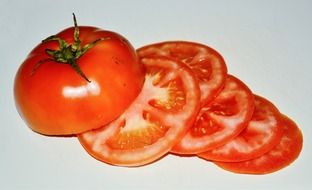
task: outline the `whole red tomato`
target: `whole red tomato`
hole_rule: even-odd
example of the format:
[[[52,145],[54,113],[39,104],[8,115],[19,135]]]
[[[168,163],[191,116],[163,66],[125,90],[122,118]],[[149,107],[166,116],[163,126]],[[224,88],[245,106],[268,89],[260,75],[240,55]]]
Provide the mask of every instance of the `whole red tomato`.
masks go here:
[[[20,67],[16,75],[14,87],[15,100],[18,111],[29,127],[36,132],[47,135],[65,135],[76,134],[102,126],[113,120],[121,114],[131,103],[139,93],[144,81],[144,67],[139,63],[134,49],[128,41],[123,37],[116,33],[89,26],[78,27],[74,16],[75,26],[68,28],[55,35],[48,38],[34,48]]]

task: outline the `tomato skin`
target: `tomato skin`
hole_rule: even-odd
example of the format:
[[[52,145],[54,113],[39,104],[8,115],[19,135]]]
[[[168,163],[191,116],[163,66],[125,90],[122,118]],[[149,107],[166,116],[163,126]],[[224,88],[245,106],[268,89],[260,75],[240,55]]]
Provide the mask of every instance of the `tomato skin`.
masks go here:
[[[38,69],[33,72],[34,67],[41,60],[52,58],[44,51],[47,49],[57,50],[59,45],[57,41],[51,41],[40,44],[34,48],[20,67],[15,77],[14,92],[16,106],[21,116],[32,130],[45,135],[68,135],[80,133],[92,129],[97,128],[111,121],[121,114],[130,104],[133,101],[140,91],[144,81],[144,67],[139,63],[134,49],[129,42],[119,34],[93,27],[84,26],[79,28],[81,44],[82,47],[87,44],[102,37],[109,38],[99,42],[81,57],[77,61],[78,65],[91,82],[89,83],[73,70],[71,66],[53,61],[48,61],[42,64]],[[74,42],[73,36],[74,28],[70,27],[55,35],[65,40],[69,45]]]

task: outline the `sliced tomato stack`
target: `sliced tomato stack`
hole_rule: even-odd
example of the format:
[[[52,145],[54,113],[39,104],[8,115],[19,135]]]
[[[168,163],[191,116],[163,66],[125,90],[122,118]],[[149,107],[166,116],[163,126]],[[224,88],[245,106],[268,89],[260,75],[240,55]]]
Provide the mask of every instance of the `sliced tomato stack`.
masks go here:
[[[209,161],[226,170],[237,173],[258,174],[264,174],[274,172],[292,163],[298,156],[302,148],[303,138],[300,130],[293,121],[285,116],[268,100],[252,93],[248,86],[234,76],[227,73],[227,68],[224,60],[218,52],[211,48],[202,44],[182,41],[170,41],[145,46],[137,50],[140,60],[145,67],[146,71],[145,83],[141,92],[137,98],[127,110],[118,118],[106,126],[78,135],[80,141],[86,150],[94,157],[109,164],[123,166],[141,166],[155,161],[168,153],[172,153],[179,156],[197,156],[205,160]]]

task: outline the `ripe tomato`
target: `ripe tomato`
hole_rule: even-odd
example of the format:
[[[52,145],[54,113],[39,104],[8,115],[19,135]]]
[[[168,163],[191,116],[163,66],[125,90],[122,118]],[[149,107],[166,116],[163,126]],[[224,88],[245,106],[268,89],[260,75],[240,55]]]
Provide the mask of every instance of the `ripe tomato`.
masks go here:
[[[228,75],[224,88],[218,96],[210,103],[201,108],[200,112],[197,117],[195,122],[183,139],[172,148],[171,152],[179,154],[196,154],[207,151],[224,144],[239,134],[247,125],[252,115],[254,108],[254,97],[252,93],[246,85],[234,76]]]
[[[202,105],[206,104],[215,98],[215,97],[220,91],[224,85],[226,79],[227,73],[227,68],[225,62],[223,58],[218,52],[211,48],[202,44],[192,42],[180,41],[169,41],[165,42],[148,45],[137,50],[139,57],[168,57],[182,62],[191,68],[194,73],[199,81],[199,84],[201,92],[201,99]]]
[[[167,153],[185,134],[191,125],[195,118],[200,106],[200,93],[198,84],[195,77],[190,69],[183,64],[170,59],[160,58],[145,58],[141,60],[146,67],[147,72],[142,91],[136,99],[126,111],[116,120],[101,128],[86,132],[78,135],[80,141],[86,151],[97,159],[110,164],[124,166],[138,166],[150,163],[158,159]]]
[[[280,120],[280,114],[278,110],[272,103],[265,99],[259,96],[255,96],[255,109],[253,115],[246,128],[236,137],[224,145],[211,150],[206,152],[200,153],[199,157],[209,160],[228,162],[236,162],[253,159],[267,152],[271,149],[278,144],[282,136],[282,131],[283,129]]]
[[[75,27],[68,28],[52,37],[48,38],[34,48],[20,67],[16,75],[14,87],[14,92],[16,105],[20,114],[30,128],[39,133],[50,135],[67,135],[80,133],[92,129],[97,128],[111,121],[116,118],[129,106],[139,93],[144,83],[144,68],[137,58],[135,50],[127,40],[119,34],[93,27],[78,27],[75,21]]]
[[[265,174],[274,172],[279,170],[287,166],[293,162],[298,157],[300,153],[302,148],[303,140],[302,134],[300,130],[296,124],[290,119],[283,115],[280,115],[283,129],[283,135],[279,143],[272,149],[268,152],[264,154],[259,157],[249,160],[240,162],[215,162],[218,166],[226,170],[237,173],[252,174]]]

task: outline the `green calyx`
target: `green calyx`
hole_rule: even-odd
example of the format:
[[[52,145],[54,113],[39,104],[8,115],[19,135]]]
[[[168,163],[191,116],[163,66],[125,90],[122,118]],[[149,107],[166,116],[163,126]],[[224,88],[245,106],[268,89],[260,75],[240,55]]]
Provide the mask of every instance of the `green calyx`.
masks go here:
[[[59,49],[55,50],[49,49],[45,49],[45,51],[50,57],[46,59],[40,60],[34,67],[31,74],[34,74],[41,64],[48,61],[53,61],[60,64],[67,64],[71,66],[78,74],[88,82],[91,82],[83,72],[80,68],[76,61],[78,59],[83,55],[97,43],[97,42],[108,39],[109,38],[100,38],[92,42],[81,47],[80,42],[81,42],[79,38],[79,28],[77,24],[76,18],[74,13],[73,12],[74,26],[74,42],[73,44],[69,44],[63,39],[57,36],[53,35],[49,37],[42,41],[42,43],[48,42],[51,41],[58,41],[59,45]]]

